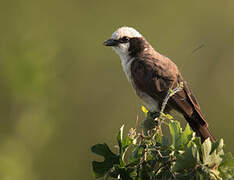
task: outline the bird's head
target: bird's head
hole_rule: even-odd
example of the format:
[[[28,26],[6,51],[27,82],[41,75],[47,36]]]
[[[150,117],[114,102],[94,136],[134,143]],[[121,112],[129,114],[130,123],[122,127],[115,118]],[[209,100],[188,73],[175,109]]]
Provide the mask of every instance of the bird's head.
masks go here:
[[[105,47],[106,46],[110,46],[114,49],[116,53],[122,57],[126,58],[125,59],[130,56],[130,57],[135,55],[135,53],[141,50],[144,42],[145,41],[142,35],[137,31],[133,28],[129,27],[122,27],[118,29],[112,34],[111,38],[104,42]]]

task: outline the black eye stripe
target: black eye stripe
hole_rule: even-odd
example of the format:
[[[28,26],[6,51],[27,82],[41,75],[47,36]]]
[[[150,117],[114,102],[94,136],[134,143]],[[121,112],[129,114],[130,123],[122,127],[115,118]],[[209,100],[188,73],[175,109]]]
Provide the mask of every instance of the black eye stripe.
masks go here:
[[[121,43],[127,43],[129,40],[129,38],[125,36],[119,39],[120,44]]]

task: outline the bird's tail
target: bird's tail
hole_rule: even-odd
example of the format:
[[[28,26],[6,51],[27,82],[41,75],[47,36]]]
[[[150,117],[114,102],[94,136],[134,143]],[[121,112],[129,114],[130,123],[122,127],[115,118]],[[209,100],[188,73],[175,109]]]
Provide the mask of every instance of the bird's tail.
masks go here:
[[[210,132],[208,128],[207,122],[206,124],[199,123],[204,120],[199,118],[203,118],[199,116],[200,115],[194,115],[196,116],[186,117],[185,117],[186,119],[193,131],[195,131],[196,135],[201,138],[201,142],[203,142],[208,138],[210,138],[211,141],[215,141],[215,139]]]
[[[184,92],[186,93],[187,97],[187,102],[189,102],[191,109],[187,111],[182,112],[185,118],[189,124],[192,129],[192,130],[196,132],[196,135],[200,137],[202,142],[203,142],[208,138],[210,138],[211,141],[215,141],[215,139],[210,132],[208,128],[208,124],[200,109],[200,107],[196,99],[193,95],[192,93],[185,82],[184,83]]]

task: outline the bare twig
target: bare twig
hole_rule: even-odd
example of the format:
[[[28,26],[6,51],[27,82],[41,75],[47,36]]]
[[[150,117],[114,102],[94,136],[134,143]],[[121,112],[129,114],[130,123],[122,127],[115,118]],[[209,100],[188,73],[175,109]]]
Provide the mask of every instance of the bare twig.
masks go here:
[[[163,113],[167,104],[169,99],[178,92],[182,90],[183,88],[183,82],[180,82],[177,87],[173,89],[169,89],[165,98],[162,104],[162,106],[160,112],[160,116],[155,119],[158,123],[157,130],[160,135],[162,135],[162,130],[161,126],[162,122],[165,122],[163,121],[165,118],[165,114]],[[166,122],[165,124],[167,124]]]
[[[162,104],[161,110],[160,113],[161,115],[164,111],[167,103],[170,98],[171,97],[177,93],[177,92],[182,90],[183,88],[183,82],[180,82],[176,88],[172,90],[173,89],[169,89],[167,95],[164,100]]]

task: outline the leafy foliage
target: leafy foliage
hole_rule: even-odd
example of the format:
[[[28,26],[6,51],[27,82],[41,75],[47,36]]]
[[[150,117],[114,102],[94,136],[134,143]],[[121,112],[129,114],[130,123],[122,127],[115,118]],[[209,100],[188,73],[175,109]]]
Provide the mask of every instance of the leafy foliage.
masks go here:
[[[97,144],[92,147],[93,152],[106,158],[103,162],[99,162],[93,161],[93,171],[96,178],[105,176],[119,179],[134,180],[163,179],[218,179],[216,180],[225,179],[234,179],[234,159],[230,153],[224,153],[223,148],[224,144],[222,139],[215,142],[211,142],[210,139],[206,139],[202,145],[199,137],[196,137],[188,125],[182,130],[178,121],[170,120],[168,125],[171,135],[172,142],[170,143],[167,137],[158,133],[151,135],[150,131],[155,131],[156,129],[149,130],[147,136],[144,132],[136,133],[136,129],[131,128],[127,136],[123,137],[124,126],[121,127],[117,135],[119,151],[117,154],[113,153],[106,144]],[[126,157],[126,153],[128,149],[130,154]]]
[[[93,161],[92,165],[95,178],[105,177],[106,179],[111,178],[126,180],[151,180],[162,179],[195,180],[199,179],[204,180],[208,179],[217,180],[229,180],[234,179],[234,159],[231,153],[224,153],[223,149],[224,145],[223,138],[212,143],[208,137],[202,144],[200,138],[196,137],[194,133],[187,124],[183,131],[178,121],[174,120],[172,116],[164,114],[162,109],[158,118],[151,117],[154,116],[143,106],[142,110],[145,114],[145,119],[142,123],[142,130],[138,133],[136,128],[131,128],[127,136],[123,136],[124,125],[121,127],[117,135],[117,139],[119,151],[117,154],[113,153],[106,144],[98,144],[93,146],[91,150],[95,153],[104,157],[104,161],[102,162]],[[164,135],[161,129],[162,124],[166,124],[169,130],[171,136],[170,139]],[[166,101],[168,101],[169,97],[175,94],[170,92]],[[165,101],[164,108],[166,103]]]

